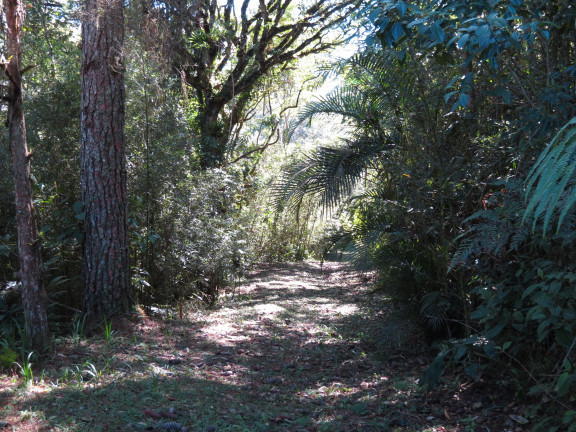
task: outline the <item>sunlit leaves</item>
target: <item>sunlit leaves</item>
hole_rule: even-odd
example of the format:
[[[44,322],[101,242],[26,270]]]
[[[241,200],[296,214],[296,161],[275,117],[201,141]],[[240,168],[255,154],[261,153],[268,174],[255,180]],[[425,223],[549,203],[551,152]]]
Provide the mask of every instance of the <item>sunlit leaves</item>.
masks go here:
[[[430,52],[439,63],[464,68],[479,62],[483,63],[482,67],[495,71],[500,71],[502,64],[502,55],[506,52],[524,52],[531,49],[537,41],[550,39],[552,24],[540,15],[539,8],[532,2],[512,1],[508,0],[490,1],[485,0],[474,2],[449,1],[440,3],[419,1],[410,2],[398,1],[385,1],[370,10],[370,21],[374,26],[374,31],[384,47],[391,47],[401,50],[408,39],[414,41],[421,50]],[[467,103],[467,95],[456,101],[456,107],[463,106]],[[558,14],[560,18],[570,12],[560,8]],[[375,38],[371,37],[368,44],[373,44]]]
[[[406,3],[403,1],[401,0],[396,2],[395,6],[397,10],[400,17],[402,17],[405,15],[407,8]]]
[[[342,146],[334,148],[319,148],[286,170],[277,185],[276,194],[279,209],[283,205],[297,207],[306,194],[315,194],[320,196],[322,204],[326,209],[334,208],[352,192],[357,183],[365,172],[387,147],[386,137],[389,131],[393,129],[393,122],[396,116],[394,106],[401,103],[399,93],[395,86],[403,84],[402,91],[410,92],[410,77],[405,76],[399,68],[395,56],[388,53],[368,52],[353,57],[338,69],[347,74],[351,82],[357,84],[341,88],[308,104],[301,112],[297,120],[290,128],[290,136],[299,125],[313,118],[333,116],[341,116],[350,123],[353,130],[352,137],[343,141]]]

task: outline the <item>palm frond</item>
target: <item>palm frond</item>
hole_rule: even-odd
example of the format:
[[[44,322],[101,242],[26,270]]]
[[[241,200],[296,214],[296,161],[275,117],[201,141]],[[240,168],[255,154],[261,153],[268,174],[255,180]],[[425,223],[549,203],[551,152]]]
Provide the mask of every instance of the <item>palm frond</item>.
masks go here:
[[[388,52],[367,50],[354,56],[347,60],[337,62],[334,69],[346,75],[349,85],[335,91],[306,105],[295,120],[289,125],[286,139],[291,139],[299,125],[317,118],[339,116],[344,118],[354,128],[347,139],[341,138],[343,145],[337,148],[320,148],[306,155],[300,160],[285,170],[273,189],[277,209],[290,208],[294,209],[306,194],[318,195],[325,210],[336,207],[340,200],[348,196],[368,169],[377,165],[385,153],[388,157],[392,156],[390,149],[403,141],[402,134],[404,129],[401,125],[409,121],[406,117],[406,100],[410,100],[417,104],[422,95],[416,91],[413,76],[400,67],[397,57]]]
[[[400,348],[408,345],[414,342],[415,338],[420,334],[420,330],[408,308],[397,309],[390,313],[384,320],[376,336],[375,341],[379,349],[385,352],[390,348]]]
[[[395,108],[399,107],[401,98],[400,91],[407,93],[413,93],[414,84],[411,75],[399,67],[397,57],[390,53],[368,50],[357,54],[348,59],[341,59],[332,65],[331,73],[347,76],[351,84],[337,89],[326,96],[309,103],[295,120],[290,124],[285,139],[289,141],[298,127],[304,122],[316,117],[340,115],[349,120],[356,126],[365,132],[367,124],[372,128],[381,129],[382,122],[390,126],[396,114]],[[320,73],[325,74],[329,72],[325,67]]]
[[[434,331],[439,331],[447,325],[448,314],[451,304],[444,293],[440,291],[433,291],[423,295],[421,301],[420,310],[420,314],[427,328],[429,328]]]
[[[378,126],[379,115],[381,107],[379,102],[372,99],[366,94],[358,88],[343,87],[335,90],[327,95],[307,104],[294,121],[289,124],[285,138],[286,141],[290,141],[298,127],[305,122],[319,117],[340,116],[352,121],[354,126],[364,128],[368,124],[374,127]]]
[[[306,194],[318,195],[322,206],[326,210],[336,207],[340,200],[351,194],[360,179],[374,156],[374,152],[381,149],[381,145],[375,146],[367,140],[366,145],[347,145],[339,148],[321,147],[306,155],[298,162],[288,167],[281,175],[279,181],[274,184],[272,188],[273,199],[278,210],[287,207],[295,210]]]
[[[413,75],[407,72],[408,63],[401,69],[396,55],[391,52],[376,50],[366,50],[351,57],[345,62],[337,62],[334,67],[336,72],[340,74],[347,74],[351,80],[355,82],[369,93],[385,98],[392,93],[386,90],[394,90],[396,93],[402,89],[407,92],[411,91],[413,87]]]

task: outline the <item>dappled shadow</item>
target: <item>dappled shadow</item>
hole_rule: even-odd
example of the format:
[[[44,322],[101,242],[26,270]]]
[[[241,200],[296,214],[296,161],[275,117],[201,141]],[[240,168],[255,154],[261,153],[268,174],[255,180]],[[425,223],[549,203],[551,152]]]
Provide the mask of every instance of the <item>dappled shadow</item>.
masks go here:
[[[376,352],[371,334],[377,318],[374,313],[385,313],[388,305],[384,298],[367,296],[366,275],[358,275],[348,268],[336,264],[300,263],[260,266],[237,291],[234,297],[216,311],[195,315],[188,320],[143,318],[131,329],[115,336],[108,344],[94,339],[76,346],[63,345],[48,365],[44,365],[46,373],[43,381],[27,390],[1,390],[0,396],[7,407],[0,414],[19,430],[169,430],[170,422],[198,431],[403,431],[458,430],[462,424],[455,419],[456,414],[427,404],[425,394],[417,389],[416,381],[425,366],[420,347],[387,353]],[[22,420],[22,412],[28,413],[28,419]]]

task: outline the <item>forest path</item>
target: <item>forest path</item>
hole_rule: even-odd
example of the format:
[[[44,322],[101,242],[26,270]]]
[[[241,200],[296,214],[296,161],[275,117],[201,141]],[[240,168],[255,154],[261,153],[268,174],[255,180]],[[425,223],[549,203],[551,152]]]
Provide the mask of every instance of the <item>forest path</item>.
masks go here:
[[[262,264],[249,274],[246,282],[237,289],[234,299],[210,315],[200,333],[205,351],[195,357],[199,365],[206,361],[206,373],[238,390],[236,397],[228,393],[226,406],[236,417],[222,413],[223,417],[241,418],[247,430],[318,431],[386,430],[395,425],[408,425],[396,409],[415,385],[414,367],[420,359],[410,362],[409,376],[402,372],[391,378],[376,354],[372,341],[379,316],[387,311],[387,302],[379,296],[368,296],[367,278],[352,270],[347,264],[333,263],[301,262],[303,263]],[[393,356],[390,362],[397,367],[399,356]],[[383,400],[384,393],[390,393],[391,401]]]
[[[54,354],[34,368],[35,383],[25,386],[17,373],[0,375],[0,430],[37,431],[133,431],[256,432],[261,431],[310,432],[395,431],[446,432],[507,429],[508,415],[515,408],[499,389],[468,385],[456,375],[445,380],[437,390],[427,393],[417,387],[417,381],[431,360],[429,352],[417,339],[403,350],[385,348],[376,343],[392,311],[390,303],[381,295],[371,295],[367,278],[343,264],[304,262],[256,265],[237,289],[214,310],[190,312],[181,318],[175,313],[149,317],[142,313],[135,323],[116,323],[116,332],[86,339],[62,338],[57,342]]]

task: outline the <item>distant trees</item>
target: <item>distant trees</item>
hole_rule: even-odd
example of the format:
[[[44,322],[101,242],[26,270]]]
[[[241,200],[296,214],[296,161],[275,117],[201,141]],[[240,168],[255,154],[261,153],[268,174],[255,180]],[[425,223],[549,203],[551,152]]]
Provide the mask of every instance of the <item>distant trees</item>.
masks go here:
[[[195,120],[198,133],[197,148],[201,168],[216,167],[225,164],[227,154],[234,150],[234,144],[229,139],[233,128],[240,122],[245,109],[253,97],[252,92],[262,78],[278,69],[288,68],[294,60],[333,48],[338,45],[328,31],[347,20],[357,0],[318,0],[305,5],[293,4],[291,0],[243,1],[238,12],[234,1],[229,0],[223,5],[216,0],[172,0],[156,7],[151,1],[146,10],[156,23],[161,22],[166,32],[164,48],[172,63],[173,68],[178,71],[184,84],[193,88],[198,106]]]
[[[21,40],[26,12],[23,0],[6,0],[6,16],[7,32],[6,39],[8,62],[1,65],[8,80],[8,94],[5,98],[8,103],[8,125],[13,164],[16,205],[16,217],[18,237],[18,249],[20,261],[20,272],[23,294],[22,293],[25,319],[25,327],[29,344],[32,348],[41,352],[51,345],[46,311],[47,301],[42,271],[43,265],[40,241],[32,197],[30,162],[32,155],[28,150],[22,91],[22,55]]]
[[[130,278],[127,209],[126,168],[124,133],[124,106],[125,102],[123,49],[124,37],[123,0],[87,0],[85,8],[82,26],[82,62],[81,175],[82,201],[84,206],[83,231],[84,237],[82,275],[84,290],[83,312],[91,323],[118,313],[128,313],[133,305]]]

